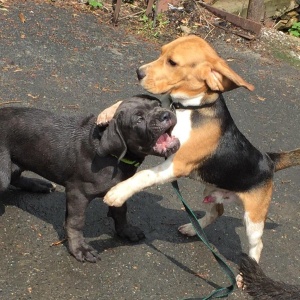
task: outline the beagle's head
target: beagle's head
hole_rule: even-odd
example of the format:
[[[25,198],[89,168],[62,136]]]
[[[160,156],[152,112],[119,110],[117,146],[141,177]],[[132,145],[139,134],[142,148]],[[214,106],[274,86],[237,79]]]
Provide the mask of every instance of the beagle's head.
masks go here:
[[[210,94],[213,92],[224,92],[241,86],[253,91],[255,87],[244,80],[230,68],[222,58],[220,58],[213,48],[205,41],[199,37],[191,35],[192,36],[181,37],[162,47],[161,54],[158,59],[137,69],[137,74],[141,84],[146,90],[154,94],[169,94],[175,98],[187,99],[196,97],[200,95]]]

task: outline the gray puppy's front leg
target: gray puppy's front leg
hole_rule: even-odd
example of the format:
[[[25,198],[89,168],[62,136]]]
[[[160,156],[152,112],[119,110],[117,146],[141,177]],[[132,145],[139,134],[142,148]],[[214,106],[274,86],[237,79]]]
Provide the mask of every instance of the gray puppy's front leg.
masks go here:
[[[98,252],[85,241],[82,231],[85,223],[85,212],[88,205],[90,201],[77,189],[73,188],[74,189],[66,189],[67,201],[67,205],[65,227],[68,240],[68,247],[71,254],[79,261],[96,262],[98,257]]]

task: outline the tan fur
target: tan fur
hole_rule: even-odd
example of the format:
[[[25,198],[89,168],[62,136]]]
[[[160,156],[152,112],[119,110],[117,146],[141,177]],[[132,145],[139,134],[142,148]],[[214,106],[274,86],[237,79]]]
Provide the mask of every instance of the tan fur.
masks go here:
[[[279,153],[277,159],[275,159],[275,171],[278,171],[292,166],[299,165],[300,165],[300,148],[292,151],[287,152],[283,152]]]
[[[239,197],[243,204],[245,212],[248,212],[250,220],[255,223],[264,222],[267,216],[269,206],[271,201],[273,186],[272,180],[270,180],[263,185],[251,190],[244,193],[237,193],[238,197]]]
[[[229,67],[223,59],[219,57],[215,51],[207,42],[200,38],[192,35],[191,36],[179,38],[172,42],[162,47],[162,51],[160,57],[154,61],[141,67],[141,69],[148,75],[141,83],[144,88],[150,92],[157,94],[167,93],[172,94],[183,94],[189,97],[193,97],[209,90],[214,91],[227,91],[239,86],[242,86],[250,90],[254,90],[253,86],[245,81]],[[177,65],[172,67],[172,62]]]
[[[194,169],[198,167],[205,158],[215,152],[219,142],[221,132],[219,124],[216,120],[204,124],[201,126],[192,130],[189,137],[188,141],[182,145],[178,151],[175,154],[173,161],[174,166],[173,169],[174,175],[177,177],[188,176]]]

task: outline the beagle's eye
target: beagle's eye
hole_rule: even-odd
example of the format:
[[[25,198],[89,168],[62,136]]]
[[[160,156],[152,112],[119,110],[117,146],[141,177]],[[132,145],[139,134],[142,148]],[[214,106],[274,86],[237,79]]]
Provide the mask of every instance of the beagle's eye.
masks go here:
[[[168,59],[168,63],[172,66],[176,66],[178,64],[176,62],[171,59]]]

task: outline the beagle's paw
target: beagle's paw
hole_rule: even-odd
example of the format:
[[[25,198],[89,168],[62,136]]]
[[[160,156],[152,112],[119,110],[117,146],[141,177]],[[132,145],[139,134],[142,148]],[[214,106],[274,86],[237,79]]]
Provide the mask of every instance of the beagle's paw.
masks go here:
[[[112,206],[119,207],[123,205],[126,201],[128,198],[132,196],[134,192],[133,192],[128,184],[120,183],[119,183],[108,191],[103,200],[107,205]]]
[[[105,111],[103,112],[102,112],[98,115],[97,120],[96,122],[98,126],[107,126],[111,118],[109,118],[109,117]]]
[[[245,287],[243,280],[242,274],[241,273],[237,275],[236,278],[236,282],[237,286],[239,289],[243,289],[244,291]]]
[[[119,105],[120,105],[122,101],[120,101],[115,104],[105,109],[101,112],[99,114],[96,122],[98,126],[106,126],[110,122],[114,115]]]
[[[178,228],[178,229],[181,234],[188,236],[195,236],[196,234],[196,233],[192,224],[190,223],[182,225]]]

